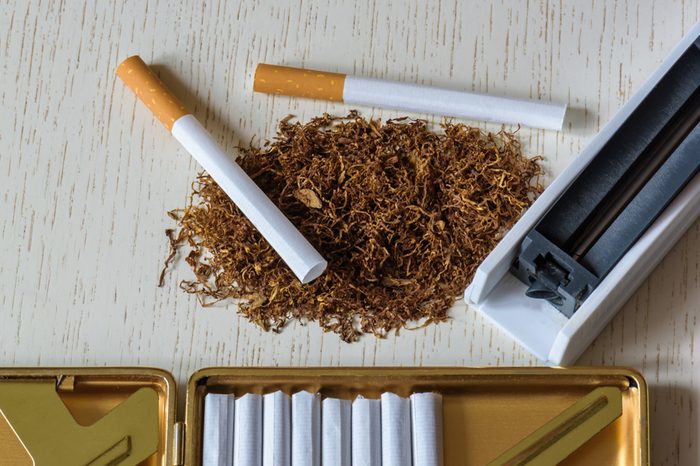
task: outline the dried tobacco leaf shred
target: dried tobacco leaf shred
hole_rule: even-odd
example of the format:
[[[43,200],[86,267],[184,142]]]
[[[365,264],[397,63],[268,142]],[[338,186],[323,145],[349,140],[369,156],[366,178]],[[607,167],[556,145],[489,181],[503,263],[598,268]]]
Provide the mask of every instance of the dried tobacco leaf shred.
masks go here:
[[[425,120],[392,119],[383,124],[362,118],[354,111],[342,118],[326,114],[305,124],[281,120],[276,138],[262,147],[241,148],[240,165],[329,262],[327,272],[313,282],[302,286],[274,251],[211,178],[204,173],[196,179],[188,206],[171,214],[178,218],[180,229],[176,236],[172,230],[167,232],[172,251],[166,262],[166,269],[180,246],[190,249],[186,259],[196,278],[180,283],[185,291],[196,294],[204,305],[230,298],[240,299],[239,312],[266,330],[278,331],[291,319],[316,321],[327,331],[338,332],[344,341],[354,341],[363,333],[384,334],[412,325],[444,321],[451,306],[470,281],[475,269],[542,189],[537,182],[540,173],[539,158],[523,158],[519,142],[512,133],[489,134],[462,124],[443,123],[441,135],[429,130]]]

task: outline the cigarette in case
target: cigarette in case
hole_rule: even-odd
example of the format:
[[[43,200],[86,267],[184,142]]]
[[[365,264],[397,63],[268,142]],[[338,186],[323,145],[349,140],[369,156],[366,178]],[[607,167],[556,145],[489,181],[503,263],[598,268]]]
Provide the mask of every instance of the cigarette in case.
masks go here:
[[[252,394],[248,393],[236,399],[235,406],[234,440],[233,445],[233,464],[237,466],[260,466],[262,462],[262,396],[257,394]]]
[[[235,396],[227,394],[208,393],[204,399],[203,434],[202,438],[203,466],[231,466],[233,459],[234,420],[235,406]]]
[[[381,396],[381,420],[382,466],[401,466],[412,464],[411,423],[410,400],[399,396],[393,393],[383,393]]]
[[[263,466],[289,466],[291,462],[291,400],[288,394],[281,391],[275,391],[277,392],[265,394],[263,398]]]
[[[188,112],[173,94],[138,56],[132,56],[120,64],[116,73],[134,92],[182,145],[217,183],[280,256],[302,283],[308,283],[323,273],[327,265],[323,258],[265,194],[235,162],[226,153],[192,114]]]
[[[413,466],[443,466],[442,397],[439,393],[413,393],[410,398],[411,405]]]
[[[321,466],[321,402],[320,395],[303,391],[292,394],[292,445],[291,449],[292,459],[292,466]]]
[[[352,430],[351,423],[352,404],[350,400],[346,400],[331,398],[325,398],[322,403],[322,441],[321,445],[322,459],[322,465],[327,466],[351,466],[351,434]]]
[[[379,107],[502,123],[520,124],[531,127],[558,130],[562,127],[566,108],[565,104],[523,99],[518,99],[438,88],[427,86],[350,75],[266,64],[259,64],[256,69],[254,80],[254,90],[258,92],[328,100],[354,105]]]
[[[381,450],[381,429],[380,400],[368,399],[359,395],[352,404],[352,466],[370,466],[381,464],[382,451]]]

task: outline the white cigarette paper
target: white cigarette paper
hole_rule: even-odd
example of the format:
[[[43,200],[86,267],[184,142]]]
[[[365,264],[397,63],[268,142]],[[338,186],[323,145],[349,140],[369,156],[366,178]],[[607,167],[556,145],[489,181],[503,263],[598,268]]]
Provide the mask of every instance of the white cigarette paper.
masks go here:
[[[529,127],[561,130],[566,110],[566,104],[512,98],[444,89],[392,81],[346,75],[343,93],[343,101],[348,104],[390,108],[422,113],[434,114],[501,123],[521,124]]]
[[[321,406],[320,395],[302,391],[292,395],[292,466],[320,466],[321,462],[321,440],[320,436],[321,420]]]
[[[416,393],[410,396],[411,408],[412,440],[413,460],[413,466],[443,466],[443,428],[442,405],[442,395],[435,393]]]
[[[263,439],[262,443],[263,453],[263,466],[290,466],[291,460],[291,400],[289,396],[280,391],[264,395],[263,400]]]
[[[404,466],[412,464],[411,429],[411,423],[410,400],[391,393],[383,393],[381,396],[381,427],[382,449],[382,466]]]
[[[351,421],[352,405],[351,401],[331,398],[325,398],[322,404],[322,440],[321,449],[323,466],[351,466],[351,440],[352,426]]]
[[[184,115],[173,124],[172,134],[216,182],[250,221],[280,256],[302,283],[308,283],[322,274],[328,264],[324,259],[245,172],[226,154],[211,136],[192,115]]]
[[[234,441],[233,448],[233,462],[234,466],[261,466],[262,462],[262,396],[257,394],[246,394],[236,400],[235,405]]]
[[[371,466],[380,465],[382,457],[381,426],[381,408],[379,400],[366,399],[360,396],[352,403],[352,466]]]
[[[202,439],[202,466],[232,466],[233,460],[234,421],[235,403],[234,395],[209,393],[204,398],[203,434]]]

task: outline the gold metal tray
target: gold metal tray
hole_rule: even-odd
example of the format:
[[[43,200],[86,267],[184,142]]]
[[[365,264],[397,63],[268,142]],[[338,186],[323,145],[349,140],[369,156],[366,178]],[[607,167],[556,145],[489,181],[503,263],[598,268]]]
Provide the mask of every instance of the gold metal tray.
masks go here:
[[[159,413],[159,451],[141,465],[146,466],[163,466],[175,464],[172,443],[175,437],[174,430],[176,422],[176,386],[173,376],[169,373],[160,369],[135,367],[120,367],[118,368],[42,368],[0,369],[0,384],[7,381],[20,381],[29,383],[42,379],[56,379],[59,396],[75,420],[81,425],[88,426],[101,418],[139,389],[145,387],[154,389],[158,395]],[[21,443],[2,413],[3,408],[0,404],[0,466],[31,466],[33,461],[30,455]]]
[[[92,423],[141,387],[150,387],[158,392],[161,430],[158,452],[143,464],[149,466],[185,464],[189,466],[201,465],[202,399],[207,392],[230,393],[266,393],[280,389],[289,393],[300,390],[318,391],[325,395],[351,399],[360,394],[371,398],[389,390],[405,397],[414,391],[439,391],[444,397],[444,445],[446,466],[485,465],[595,388],[614,385],[622,390],[623,415],[599,433],[565,460],[564,465],[649,465],[649,434],[647,388],[643,377],[633,370],[618,368],[463,368],[447,367],[425,368],[220,368],[201,369],[193,374],[187,385],[185,421],[178,422],[176,414],[176,387],[172,376],[163,370],[146,368],[54,368],[0,369],[0,381],[56,378],[60,397],[78,422],[85,425]],[[0,414],[0,465],[32,465],[31,459],[4,418]]]
[[[324,395],[352,399],[360,393],[370,398],[388,390],[406,396],[415,391],[436,390],[444,395],[445,466],[486,464],[593,389],[602,386],[617,386],[623,390],[623,415],[566,460],[564,465],[648,465],[649,459],[647,388],[643,377],[633,370],[614,368],[443,368],[428,368],[211,368],[198,371],[191,378],[187,386],[186,439],[186,463],[199,465],[202,400],[206,392],[261,393],[280,389],[289,393],[300,390],[319,391]]]

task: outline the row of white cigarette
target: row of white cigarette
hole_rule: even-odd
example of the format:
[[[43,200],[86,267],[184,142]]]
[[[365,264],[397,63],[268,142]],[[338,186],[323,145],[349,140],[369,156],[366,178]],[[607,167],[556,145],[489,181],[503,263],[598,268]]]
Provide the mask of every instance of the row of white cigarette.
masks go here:
[[[442,425],[442,396],[435,393],[416,393],[407,398],[384,392],[379,400],[357,397],[354,401],[323,397],[305,391],[294,393],[291,397],[282,391],[262,395],[246,394],[238,398],[231,394],[209,394],[205,395],[202,446],[202,466],[443,466]]]

